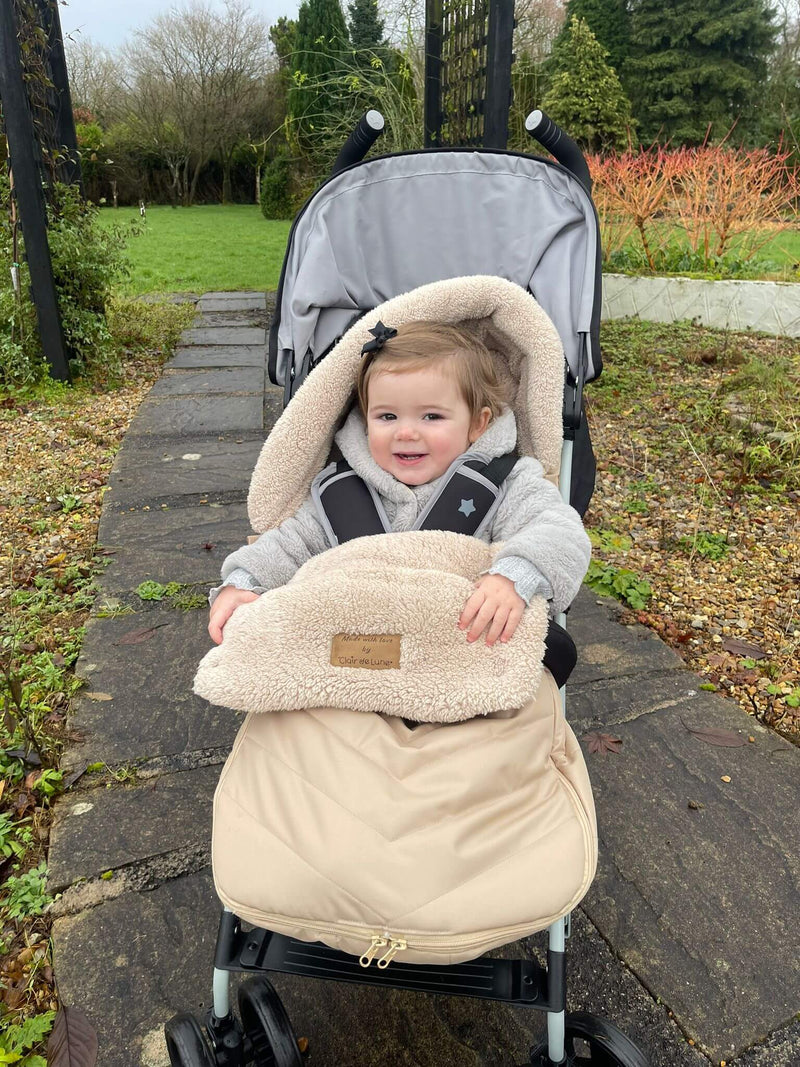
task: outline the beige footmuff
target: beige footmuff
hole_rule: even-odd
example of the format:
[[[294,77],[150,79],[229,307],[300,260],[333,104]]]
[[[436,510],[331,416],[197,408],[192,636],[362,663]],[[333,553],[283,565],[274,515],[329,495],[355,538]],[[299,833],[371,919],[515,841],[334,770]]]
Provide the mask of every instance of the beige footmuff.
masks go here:
[[[541,662],[548,617],[544,601],[533,601],[508,645],[468,644],[455,624],[475,578],[489,566],[497,547],[451,532],[418,531],[356,538],[309,560],[287,584],[238,609],[226,626],[224,642],[204,656],[195,679],[195,691],[210,701],[248,712],[219,782],[214,802],[213,867],[217,895],[244,921],[306,941],[319,941],[360,957],[363,965],[459,963],[547,926],[576,906],[590,885],[596,866],[596,831],[591,790],[579,746],[563,716],[559,691]],[[255,531],[271,529],[297,510],[327,459],[335,432],[352,403],[361,349],[378,319],[394,327],[413,319],[457,323],[477,331],[494,354],[513,395],[521,453],[538,457],[550,478],[558,476],[564,362],[558,334],[535,300],[521,288],[500,278],[476,276],[430,284],[384,303],[355,324],[304,383],[262,447],[247,502]]]

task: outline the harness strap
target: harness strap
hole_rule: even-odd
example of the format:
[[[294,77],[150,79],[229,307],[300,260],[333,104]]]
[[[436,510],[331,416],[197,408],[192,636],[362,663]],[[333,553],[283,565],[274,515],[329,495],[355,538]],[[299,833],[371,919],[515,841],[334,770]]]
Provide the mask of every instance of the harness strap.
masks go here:
[[[479,534],[492,518],[502,497],[502,485],[519,457],[515,451],[487,462],[475,458],[463,460],[459,457],[446,473],[439,488],[418,517],[412,530],[443,530],[473,536]],[[375,489],[359,477],[337,451],[332,454],[332,461],[314,480],[310,491],[331,546],[351,539],[391,531],[391,526],[380,498]]]

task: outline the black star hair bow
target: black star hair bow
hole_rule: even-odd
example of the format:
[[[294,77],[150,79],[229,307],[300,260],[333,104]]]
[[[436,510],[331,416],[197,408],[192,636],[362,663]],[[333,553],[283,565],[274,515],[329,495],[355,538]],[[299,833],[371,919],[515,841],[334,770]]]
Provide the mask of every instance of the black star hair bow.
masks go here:
[[[367,342],[362,348],[361,352],[362,356],[370,354],[374,354],[381,350],[387,341],[396,336],[397,332],[396,328],[387,327],[379,320],[375,327],[369,331],[373,336],[374,340]]]

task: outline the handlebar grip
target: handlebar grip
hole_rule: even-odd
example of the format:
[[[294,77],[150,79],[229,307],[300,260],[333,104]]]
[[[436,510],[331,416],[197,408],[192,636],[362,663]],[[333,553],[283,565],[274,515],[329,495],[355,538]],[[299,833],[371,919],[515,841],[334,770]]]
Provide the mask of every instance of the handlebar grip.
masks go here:
[[[371,147],[382,133],[385,125],[384,117],[375,109],[366,112],[360,119],[337,156],[331,171],[331,177],[347,167],[363,159]]]
[[[540,109],[535,109],[525,119],[525,130],[581,181],[587,191],[591,194],[592,182],[588,166],[581,150],[575,141],[559,126]]]

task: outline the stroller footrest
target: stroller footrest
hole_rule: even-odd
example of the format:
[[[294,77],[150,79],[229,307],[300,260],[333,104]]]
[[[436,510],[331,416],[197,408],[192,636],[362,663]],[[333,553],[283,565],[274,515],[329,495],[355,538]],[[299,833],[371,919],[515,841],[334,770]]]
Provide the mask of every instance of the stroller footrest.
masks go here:
[[[453,965],[417,965],[392,962],[387,968],[379,970],[376,966],[362,967],[357,957],[330,948],[321,943],[310,943],[293,939],[263,929],[255,929],[236,938],[222,959],[219,953],[216,966],[225,970],[287,973],[354,983],[438,994],[465,996],[527,1005],[547,1010],[547,971],[532,960],[481,959]]]

